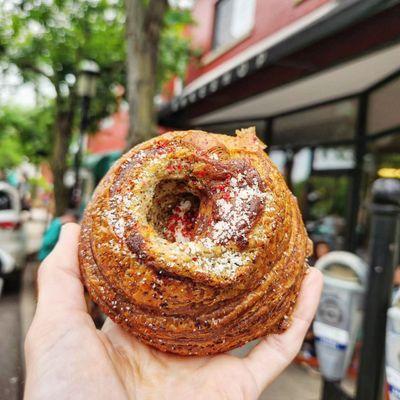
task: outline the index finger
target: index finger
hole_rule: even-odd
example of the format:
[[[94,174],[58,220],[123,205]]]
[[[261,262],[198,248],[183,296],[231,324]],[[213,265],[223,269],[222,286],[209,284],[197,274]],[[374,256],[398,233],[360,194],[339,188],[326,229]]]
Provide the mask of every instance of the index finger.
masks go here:
[[[309,272],[306,276],[303,282],[296,307],[293,314],[291,326],[282,334],[271,335],[264,338],[261,341],[249,354],[243,361],[253,376],[260,392],[270,383],[283,371],[296,355],[300,349],[304,337],[314,317],[319,301],[322,289],[323,283],[322,275],[320,271],[314,268],[310,268]]]

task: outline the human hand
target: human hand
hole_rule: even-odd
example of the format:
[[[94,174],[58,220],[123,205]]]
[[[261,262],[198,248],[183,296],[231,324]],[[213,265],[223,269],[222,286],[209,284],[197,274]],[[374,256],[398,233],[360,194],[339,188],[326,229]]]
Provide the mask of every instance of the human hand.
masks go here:
[[[39,294],[36,313],[25,342],[27,373],[24,400],[103,399],[209,399],[256,399],[267,386],[280,374],[296,355],[316,310],[322,287],[322,278],[320,272],[312,268],[304,280],[290,328],[284,334],[267,336],[243,359],[227,354],[203,357],[186,357],[163,353],[139,342],[108,319],[101,330],[97,330],[87,311],[77,258],[79,226],[75,224],[68,224],[63,227],[57,246],[41,265],[38,276]]]

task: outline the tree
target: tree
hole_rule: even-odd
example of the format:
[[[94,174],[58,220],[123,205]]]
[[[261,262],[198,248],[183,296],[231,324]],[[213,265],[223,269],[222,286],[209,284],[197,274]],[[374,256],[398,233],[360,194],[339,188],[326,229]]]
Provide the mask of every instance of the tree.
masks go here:
[[[111,112],[115,102],[111,89],[112,84],[125,84],[126,63],[125,38],[125,12],[123,0],[12,0],[0,3],[0,68],[6,69],[15,65],[25,81],[34,83],[39,89],[45,80],[54,90],[54,98],[50,106],[53,111],[50,139],[51,150],[50,163],[54,178],[54,195],[57,215],[62,214],[68,204],[69,196],[63,179],[68,166],[68,151],[74,132],[77,133],[80,105],[76,90],[80,62],[85,59],[94,60],[100,67],[101,73],[98,86],[98,94],[92,103],[91,111],[92,119],[91,130],[96,126],[95,122]],[[190,53],[189,42],[182,34],[184,27],[191,22],[190,12],[168,7],[167,0],[126,0],[128,18],[129,97],[131,108],[131,145],[155,133],[154,96],[162,81],[175,74],[183,74]],[[140,24],[133,28],[132,23]]]
[[[52,107],[42,107],[28,110],[17,107],[3,107],[0,111],[0,170],[10,169],[18,165],[25,159],[34,164],[38,164],[49,156],[51,149],[51,139]]]
[[[43,78],[52,86],[55,96],[52,106],[54,114],[51,129],[51,156],[50,163],[54,178],[54,190],[56,210],[57,215],[62,214],[68,204],[69,198],[67,189],[64,184],[64,175],[67,169],[68,150],[77,122],[79,107],[75,84],[78,75],[80,62],[84,59],[96,60],[102,72],[99,84],[99,93],[93,103],[92,109],[97,118],[104,116],[109,113],[110,107],[114,102],[110,89],[111,83],[124,83],[125,63],[124,30],[124,14],[122,6],[118,1],[55,0],[51,2],[47,1],[26,0],[22,2],[12,1],[2,3],[0,13],[0,61],[6,69],[9,65],[17,66],[24,80],[38,84]]]
[[[185,28],[193,22],[189,11],[170,7],[167,0],[125,0],[126,7],[127,67],[128,95],[130,107],[130,131],[128,145],[130,147],[154,136],[156,132],[156,112],[154,102],[155,95],[163,82],[175,75],[183,76],[186,70],[187,63],[192,53],[189,40],[184,34]]]

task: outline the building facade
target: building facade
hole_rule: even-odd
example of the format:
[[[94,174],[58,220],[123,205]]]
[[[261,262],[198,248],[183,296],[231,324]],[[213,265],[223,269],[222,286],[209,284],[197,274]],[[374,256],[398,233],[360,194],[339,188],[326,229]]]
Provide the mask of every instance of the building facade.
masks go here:
[[[400,101],[400,1],[370,0],[218,0],[197,0],[193,12],[196,23],[189,31],[195,49],[200,50],[201,56],[194,60],[189,67],[185,81],[175,80],[169,97],[159,113],[160,124],[180,128],[199,128],[217,132],[233,133],[236,128],[256,126],[259,137],[267,144],[270,155],[284,173],[288,183],[297,195],[310,230],[317,237],[327,238],[332,241],[332,246],[354,250],[363,243],[368,223],[367,205],[370,183],[379,174],[396,174],[400,166],[400,114],[397,109]]]

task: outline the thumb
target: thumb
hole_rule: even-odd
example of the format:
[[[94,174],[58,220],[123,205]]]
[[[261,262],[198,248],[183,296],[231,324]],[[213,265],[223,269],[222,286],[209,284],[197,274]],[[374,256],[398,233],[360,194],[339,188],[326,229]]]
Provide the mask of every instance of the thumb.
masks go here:
[[[78,258],[78,243],[80,228],[78,224],[68,223],[62,227],[59,239],[56,246],[46,259],[42,262],[38,272],[38,298],[37,315],[54,315],[68,311],[87,311],[84,295],[84,289],[80,277]]]

